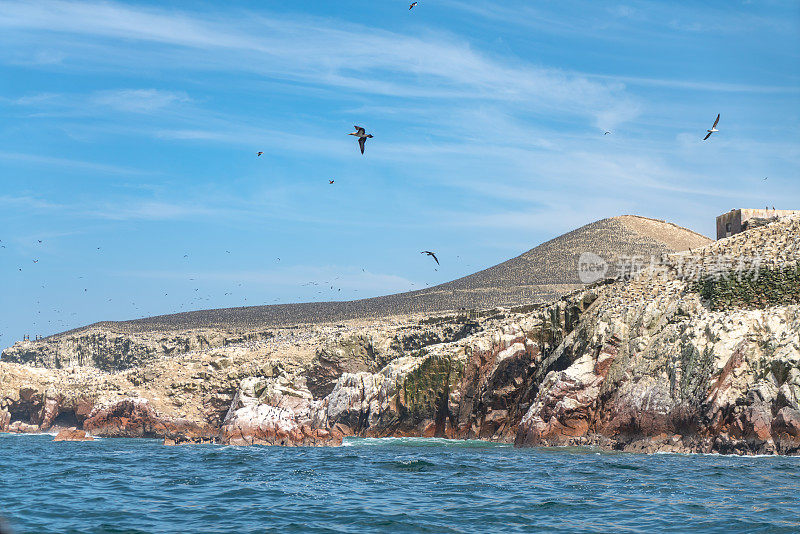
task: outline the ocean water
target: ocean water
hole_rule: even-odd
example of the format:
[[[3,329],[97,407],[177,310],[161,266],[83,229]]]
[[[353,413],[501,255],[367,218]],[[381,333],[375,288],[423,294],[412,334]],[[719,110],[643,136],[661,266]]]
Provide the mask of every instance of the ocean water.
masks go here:
[[[165,447],[155,440],[107,439],[84,443],[52,442],[52,435],[24,436],[0,434],[0,511],[15,533],[90,533],[421,532],[800,532],[800,458],[693,455],[639,455],[573,448],[523,449],[481,442],[432,439],[349,439],[339,448],[234,447],[212,445]]]

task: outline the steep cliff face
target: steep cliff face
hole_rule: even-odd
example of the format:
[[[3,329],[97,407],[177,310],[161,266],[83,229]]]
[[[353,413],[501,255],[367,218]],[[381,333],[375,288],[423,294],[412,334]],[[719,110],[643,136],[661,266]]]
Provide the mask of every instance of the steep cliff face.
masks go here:
[[[800,287],[796,273],[800,250],[800,220],[794,218],[739,235],[696,252],[696,257],[674,256],[653,272],[643,273],[632,280],[609,285],[550,359],[565,358],[572,363],[564,371],[549,370],[533,403],[521,423],[516,440],[517,445],[598,444],[629,450],[797,454],[800,449]],[[681,276],[689,264],[694,269],[689,281]]]
[[[61,339],[62,346],[27,347],[41,356],[24,359],[28,364],[0,362],[0,430],[26,432],[73,426],[99,436],[162,437],[169,443],[212,441],[231,444],[336,445],[346,436],[434,436],[514,442],[517,446],[588,445],[643,452],[649,451],[800,454],[800,308],[797,267],[800,256],[800,217],[776,222],[687,253],[666,256],[626,279],[602,282],[547,305],[488,310],[464,316],[413,317],[255,332],[196,332],[158,337],[155,345],[144,343],[142,335],[94,334],[109,341],[76,351],[81,339]],[[154,346],[131,368],[123,346]]]
[[[615,309],[604,295],[583,319],[579,328],[561,345],[553,357],[569,352],[572,363],[562,371],[551,370],[540,384],[536,398],[521,423],[516,440],[517,445],[555,445],[597,443],[628,450],[763,453],[797,453],[799,430],[792,421],[799,421],[800,369],[800,306],[771,307],[761,310],[738,310],[725,313],[706,310],[698,298],[689,294],[664,295],[625,309]]]
[[[296,444],[316,443],[319,438],[308,439],[310,431],[321,430],[336,441],[347,435],[378,437],[393,436],[418,436],[485,439],[512,442],[516,436],[517,428],[537,389],[530,387],[541,367],[544,355],[552,351],[577,323],[577,319],[597,297],[597,290],[587,290],[552,305],[525,312],[495,310],[478,319],[475,333],[465,336],[458,333],[449,340],[427,336],[398,336],[388,342],[389,346],[410,348],[381,368],[341,372],[327,395],[315,395],[309,384],[319,384],[319,374],[328,379],[331,367],[321,367],[317,359],[298,377],[279,376],[245,381],[237,394],[239,401],[232,404],[224,423],[220,441],[236,443],[242,442]],[[445,332],[458,332],[453,328],[444,328]]]

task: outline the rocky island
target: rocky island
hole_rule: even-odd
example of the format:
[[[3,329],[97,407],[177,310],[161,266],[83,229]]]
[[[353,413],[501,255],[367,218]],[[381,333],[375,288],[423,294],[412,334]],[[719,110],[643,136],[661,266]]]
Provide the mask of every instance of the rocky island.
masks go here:
[[[0,432],[62,432],[62,440],[101,437],[146,437],[163,439],[166,444],[210,442],[227,444],[336,445],[346,436],[432,436],[512,442],[518,446],[591,445],[626,451],[714,452],[744,454],[800,454],[800,216],[782,217],[717,242],[663,221],[626,216],[596,222],[546,243],[514,259],[471,276],[426,290],[360,301],[210,310],[116,323],[99,323],[32,342],[18,342],[3,352],[0,361]],[[592,253],[608,262],[602,278],[588,284],[578,278],[579,254]]]

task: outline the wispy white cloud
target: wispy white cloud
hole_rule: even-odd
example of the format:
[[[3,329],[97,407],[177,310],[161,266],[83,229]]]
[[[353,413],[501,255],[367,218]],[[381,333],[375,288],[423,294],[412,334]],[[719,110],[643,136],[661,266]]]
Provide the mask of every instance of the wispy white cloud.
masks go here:
[[[166,91],[153,89],[125,89],[112,91],[103,91],[92,95],[91,104],[109,107],[123,111],[142,113],[150,113],[176,104],[192,102],[185,92]]]
[[[632,0],[622,4],[610,6],[605,3],[592,3],[570,0],[554,3],[539,2],[533,3],[520,0],[502,5],[472,2],[467,0],[439,0],[441,4],[451,9],[456,9],[491,21],[530,28],[550,34],[563,35],[569,34],[606,40],[619,41],[648,35],[653,39],[669,32],[674,40],[676,32],[695,33],[711,33],[727,35],[739,35],[743,31],[764,30],[786,32],[794,32],[792,17],[766,17],[744,10],[698,3],[669,3],[647,0]],[[787,2],[787,11],[791,12],[792,2]],[[569,12],[569,17],[560,16],[564,12]]]
[[[107,114],[109,110],[134,113],[152,113],[194,102],[186,92],[151,89],[118,89],[91,92],[87,94],[75,93],[71,94],[63,93],[36,93],[5,101],[15,105],[33,109],[37,112],[32,116],[95,116]]]
[[[424,37],[404,35],[362,26],[310,19],[301,20],[227,13],[214,16],[169,12],[151,8],[136,8],[114,3],[52,1],[39,3],[11,2],[0,4],[0,27],[11,33],[22,31],[57,32],[92,39],[122,39],[172,46],[173,50],[160,50],[151,56],[148,47],[132,49],[125,44],[125,62],[148,61],[155,63],[168,57],[183,69],[203,69],[238,70],[305,83],[359,92],[410,98],[473,98],[512,102],[529,109],[552,110],[571,115],[593,116],[623,107],[631,110],[620,86],[600,81],[592,81],[577,73],[542,67],[510,58],[493,58],[472,48],[465,40],[444,33],[430,34]],[[81,58],[84,63],[112,63],[120,61],[114,51],[117,41],[105,42],[109,52]],[[391,71],[392,77],[382,76]]]
[[[106,201],[101,203],[83,202],[55,202],[42,196],[32,195],[2,195],[0,199],[0,205],[10,209],[44,211],[54,213],[58,213],[90,219],[103,219],[120,221],[127,220],[164,220],[187,219],[222,214],[226,210],[199,203],[159,201],[155,200],[144,200],[134,197],[125,197],[115,202]]]
[[[200,204],[139,200],[131,202],[124,202],[108,203],[92,209],[87,206],[81,210],[85,216],[93,216],[104,219],[115,220],[165,220],[188,219],[219,214],[222,210],[209,206]]]
[[[66,55],[58,51],[45,50],[35,52],[32,58],[32,63],[36,65],[56,65],[62,63],[66,59]]]
[[[60,102],[63,100],[63,96],[58,93],[37,93],[20,97],[11,101],[13,104],[23,106],[34,106],[38,107]]]
[[[45,210],[64,209],[63,205],[31,195],[2,195],[0,198],[0,206],[21,208],[26,209]]]
[[[698,81],[667,79],[662,79],[630,76],[587,74],[589,79],[599,79],[633,85],[679,89],[690,91],[726,92],[737,93],[780,94],[800,94],[800,86],[776,86],[735,83],[727,83],[711,81]]]
[[[0,152],[0,160],[37,165],[54,166],[61,168],[65,168],[79,170],[89,170],[106,174],[123,174],[127,175],[146,174],[152,174],[152,172],[143,170],[120,166],[79,160],[34,154],[7,152]]]

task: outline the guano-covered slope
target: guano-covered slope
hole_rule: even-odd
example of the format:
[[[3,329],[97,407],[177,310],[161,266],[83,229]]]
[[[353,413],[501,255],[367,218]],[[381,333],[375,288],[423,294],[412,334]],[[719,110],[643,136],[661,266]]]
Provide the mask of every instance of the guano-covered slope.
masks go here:
[[[117,332],[173,331],[211,328],[247,331],[268,327],[325,323],[356,319],[367,319],[397,315],[421,314],[511,306],[546,302],[583,286],[578,278],[578,259],[581,253],[590,252],[603,257],[610,266],[607,276],[614,276],[617,263],[633,256],[647,259],[668,253],[701,247],[711,242],[709,238],[671,223],[637,216],[626,215],[596,221],[546,242],[510,260],[471,275],[433,287],[404,293],[353,301],[271,305],[195,311],[120,322],[103,322],[76,330],[78,331],[93,327],[110,328]]]

